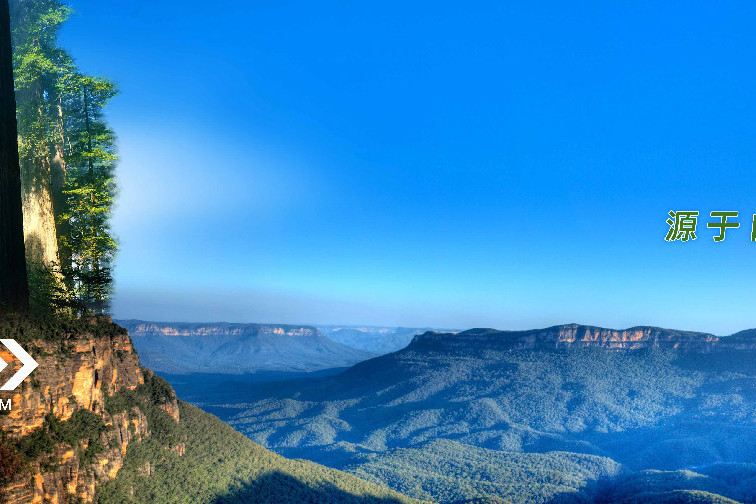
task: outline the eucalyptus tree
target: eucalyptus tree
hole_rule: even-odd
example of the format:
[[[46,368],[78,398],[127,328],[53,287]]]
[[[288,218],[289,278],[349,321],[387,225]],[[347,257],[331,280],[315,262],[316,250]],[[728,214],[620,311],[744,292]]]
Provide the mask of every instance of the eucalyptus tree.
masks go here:
[[[53,269],[59,264],[57,232],[51,181],[52,169],[51,145],[54,144],[55,122],[51,117],[51,104],[61,69],[60,60],[65,58],[65,54],[57,45],[58,29],[69,13],[68,9],[55,0],[12,0],[14,61],[22,187],[22,199],[27,260],[31,269],[44,268]]]
[[[67,310],[100,312],[106,309],[112,290],[112,262],[117,246],[110,229],[110,213],[115,197],[114,171],[116,162],[114,133],[107,126],[103,113],[104,106],[115,94],[115,85],[106,79],[84,75],[78,70],[73,59],[58,43],[58,30],[72,11],[59,0],[12,0],[11,18],[13,29],[13,63],[16,79],[18,130],[26,253],[33,306],[63,308]]]

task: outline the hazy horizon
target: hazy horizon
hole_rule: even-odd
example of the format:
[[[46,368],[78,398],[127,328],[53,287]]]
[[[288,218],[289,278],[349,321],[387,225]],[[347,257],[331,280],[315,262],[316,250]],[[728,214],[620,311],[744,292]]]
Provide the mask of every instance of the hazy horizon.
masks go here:
[[[260,314],[259,318],[250,318],[242,306],[237,312],[230,311],[228,302],[218,306],[212,304],[203,311],[199,306],[193,305],[190,299],[183,298],[178,292],[170,302],[163,302],[158,309],[149,307],[154,300],[151,294],[144,293],[136,295],[130,302],[127,309],[121,308],[124,312],[133,314],[126,316],[118,316],[114,313],[113,318],[117,320],[138,320],[148,322],[171,323],[204,323],[257,324],[302,326],[387,327],[428,328],[461,331],[476,328],[489,328],[501,330],[520,330],[541,329],[561,325],[574,324],[620,330],[641,326],[647,326],[678,330],[708,333],[718,336],[727,336],[755,327],[742,327],[725,333],[690,327],[680,327],[643,323],[634,323],[622,325],[615,325],[568,319],[528,326],[523,320],[517,325],[501,325],[491,319],[492,323],[475,323],[472,319],[470,324],[462,326],[436,324],[391,322],[382,324],[379,320],[402,320],[409,322],[416,320],[411,314],[403,319],[382,319],[366,316],[371,322],[361,322],[353,320],[343,321],[326,321],[277,318],[273,314],[279,312],[275,307],[285,307],[293,313],[303,311],[297,302],[287,302],[280,300]],[[220,312],[230,314],[230,318],[218,318],[214,315]],[[134,314],[138,313],[154,314],[153,318]],[[183,315],[187,313],[195,313],[189,316]]]
[[[430,9],[404,3],[286,2],[167,2],[72,0],[76,15],[62,28],[61,41],[85,72],[110,76],[122,92],[107,109],[109,123],[119,136],[119,199],[112,226],[122,248],[116,260],[113,314],[118,318],[227,320],[524,329],[575,321],[612,328],[648,325],[726,334],[754,326],[751,216],[756,210],[751,188],[756,185],[755,98],[750,91],[756,69],[748,63],[756,37],[749,22],[756,6],[747,3],[666,5],[545,2],[525,5],[437,3]],[[665,243],[669,210],[700,210],[697,241]],[[714,243],[706,223],[712,210],[739,210],[741,229],[729,230],[726,242]]]

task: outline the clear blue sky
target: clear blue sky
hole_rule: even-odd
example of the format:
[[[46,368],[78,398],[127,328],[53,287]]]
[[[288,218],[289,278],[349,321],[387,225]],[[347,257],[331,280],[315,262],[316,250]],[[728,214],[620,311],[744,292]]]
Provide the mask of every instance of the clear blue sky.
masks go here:
[[[117,262],[115,316],[165,320],[376,324],[417,326],[527,328],[572,321],[614,327],[649,324],[725,334],[756,325],[756,244],[750,242],[751,216],[756,210],[756,69],[754,65],[756,4],[749,2],[513,2],[207,1],[70,0],[77,13],[63,30],[62,41],[85,71],[114,78],[122,92],[109,109],[109,121],[119,136],[121,193],[114,223],[122,248]],[[666,213],[672,209],[701,211],[697,241],[666,244]],[[719,244],[705,225],[711,210],[739,210],[741,226]]]

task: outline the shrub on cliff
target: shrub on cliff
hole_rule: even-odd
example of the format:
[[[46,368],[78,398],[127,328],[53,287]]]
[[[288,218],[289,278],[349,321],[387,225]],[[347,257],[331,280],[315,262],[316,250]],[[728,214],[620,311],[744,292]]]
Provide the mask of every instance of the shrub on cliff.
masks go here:
[[[57,314],[47,314],[21,315],[13,313],[0,313],[0,338],[11,338],[21,343],[30,343],[36,340],[65,342],[76,337],[88,335],[94,338],[107,338],[126,333],[125,329],[111,322],[108,317],[94,317],[80,318]]]
[[[22,459],[10,444],[4,440],[0,442],[0,488],[4,487],[15,478],[22,465]]]

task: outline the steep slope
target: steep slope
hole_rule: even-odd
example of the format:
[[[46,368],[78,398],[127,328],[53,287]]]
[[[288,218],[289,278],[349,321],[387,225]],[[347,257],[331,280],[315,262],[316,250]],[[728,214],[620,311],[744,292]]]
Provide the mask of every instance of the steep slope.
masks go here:
[[[169,384],[140,366],[127,332],[105,318],[75,321],[43,320],[4,316],[0,320],[0,337],[17,339],[39,363],[39,367],[16,391],[4,393],[1,398],[12,400],[12,410],[0,415],[0,501],[9,503],[68,502],[138,503],[285,502],[353,502],[388,503],[415,502],[394,492],[310,462],[288,460],[257,445],[212,416],[178,401]],[[5,380],[20,366],[9,353],[1,355],[11,365],[0,374],[0,379]]]
[[[306,372],[332,368],[343,368],[372,357],[374,354],[342,345],[325,337],[312,327],[304,326],[217,323],[213,324],[146,322],[134,320],[116,321],[127,329],[144,365],[157,372],[173,374],[207,373],[238,374],[276,371],[283,372]]]
[[[1,399],[11,399],[12,410],[0,416],[4,470],[0,487],[7,502],[32,502],[43,498],[63,502],[71,495],[88,502],[93,499],[97,482],[113,478],[122,466],[126,449],[132,440],[146,434],[149,430],[146,419],[140,412],[111,414],[103,408],[106,397],[124,390],[134,390],[145,381],[127,333],[106,321],[92,320],[88,323],[58,324],[55,320],[35,321],[4,316],[0,320],[0,335],[4,338],[14,338],[37,360],[39,367],[14,392],[0,392]],[[10,364],[0,375],[0,380],[6,381],[21,365],[9,352],[3,352],[2,358]]]
[[[417,336],[406,349],[360,363],[339,375],[315,381],[248,387],[244,392],[229,390],[191,398],[258,442],[288,456],[304,457],[363,475],[370,475],[416,496],[429,495],[445,503],[448,493],[435,477],[454,465],[451,457],[443,465],[415,464],[414,477],[425,490],[414,492],[400,472],[387,469],[402,460],[429,457],[435,440],[451,440],[475,453],[481,448],[500,452],[542,454],[544,458],[532,462],[540,467],[552,465],[558,451],[611,458],[630,471],[652,469],[668,471],[724,463],[756,463],[756,340],[747,337],[721,338],[709,334],[641,327],[619,331],[572,324],[539,330],[511,332],[479,329],[454,334],[430,332]],[[545,502],[538,470],[532,472],[531,491],[513,495],[503,491],[490,495],[518,502]],[[607,475],[566,468],[567,478],[581,482],[584,493],[591,491],[593,481]],[[483,462],[471,456],[469,471],[462,484],[475,487]],[[524,495],[542,495],[541,500],[527,500]]]
[[[368,483],[350,475],[307,461],[285,459],[257,445],[216,418],[186,403],[179,402],[180,422],[166,425],[148,439],[132,447],[127,454],[125,464],[117,478],[104,485],[98,493],[98,503],[114,503],[182,504],[191,502],[212,503],[291,503],[295,502],[396,504],[416,502],[380,486]],[[138,404],[139,400],[132,397],[128,401]]]

